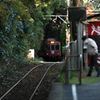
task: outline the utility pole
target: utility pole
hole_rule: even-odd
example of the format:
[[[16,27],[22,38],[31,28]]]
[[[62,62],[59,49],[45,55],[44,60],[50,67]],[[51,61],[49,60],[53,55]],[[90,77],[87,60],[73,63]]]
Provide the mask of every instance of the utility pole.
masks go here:
[[[67,70],[65,71],[65,82],[66,84],[69,84],[69,80],[70,80],[70,71],[68,71],[69,70],[69,62],[70,62],[69,59],[67,59],[68,58],[67,56],[69,56],[69,43],[67,43],[67,41],[66,41],[66,44],[67,46],[66,46],[66,60],[65,60],[65,70]],[[71,35],[71,38],[76,37],[74,35],[75,34],[75,29],[77,28],[75,26],[76,26],[76,22],[71,22],[72,23],[72,35]],[[68,38],[69,36],[68,35],[69,35],[70,29],[68,27],[66,27],[66,30],[68,30],[66,31],[66,36]],[[73,6],[76,6],[77,4],[76,0],[73,0]],[[68,5],[68,7],[70,7],[70,0],[67,0],[67,5]],[[67,17],[67,23],[69,23],[68,17]],[[67,9],[67,16],[68,16],[68,9]],[[69,40],[68,42],[70,42]],[[72,40],[71,40],[72,41]]]
[[[72,47],[71,49],[70,47],[70,44],[68,43],[69,45],[66,46],[66,55],[65,70],[65,80],[66,84],[69,84],[70,75],[69,71],[73,71],[75,69],[70,69],[70,57],[77,57],[76,60],[77,58],[76,64],[77,62],[76,66],[77,64],[77,71],[79,71],[79,78],[78,76],[80,83],[78,84],[81,84],[81,72],[82,68],[81,70],[83,64],[81,63],[83,63],[82,60],[82,41],[81,39],[83,31],[83,27],[82,23],[79,22],[82,21],[86,20],[87,19],[83,17],[87,17],[83,14],[85,13],[86,15],[85,11],[86,13],[86,9],[83,7],[77,7],[77,0],[73,0],[73,4],[72,6],[74,7],[69,7],[68,10],[69,10],[67,14],[67,15],[69,19],[66,21],[68,22],[68,20],[70,21],[71,21],[71,27],[72,25],[71,30],[71,41],[73,41],[77,40],[77,46],[76,48],[78,49],[74,49],[78,52],[75,52],[75,55],[71,55],[73,54],[69,53],[69,48],[71,52]],[[81,16],[78,16],[78,13],[81,13]],[[76,22],[78,22],[77,27],[76,26]]]
[[[77,6],[77,0],[73,0],[73,6]]]
[[[76,26],[76,22],[74,21],[72,21],[72,39],[75,40],[77,39]],[[77,6],[77,0],[73,0],[73,6]]]

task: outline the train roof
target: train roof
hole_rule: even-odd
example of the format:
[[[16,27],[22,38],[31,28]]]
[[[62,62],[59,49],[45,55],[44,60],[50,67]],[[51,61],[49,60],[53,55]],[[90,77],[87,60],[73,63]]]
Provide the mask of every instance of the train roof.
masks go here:
[[[55,39],[53,38],[48,38],[47,41],[55,41]]]

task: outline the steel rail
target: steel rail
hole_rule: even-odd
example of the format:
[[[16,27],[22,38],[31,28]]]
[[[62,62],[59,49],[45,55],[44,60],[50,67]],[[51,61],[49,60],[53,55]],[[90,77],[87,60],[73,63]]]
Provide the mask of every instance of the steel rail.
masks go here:
[[[29,71],[27,72],[29,73],[27,73],[15,84],[5,93],[1,98],[0,96],[0,100],[2,100],[10,91],[22,81],[26,76],[36,68],[42,65],[43,65],[45,64],[42,64],[38,65],[34,67]]]
[[[40,81],[36,87],[34,91],[30,97],[30,99],[28,100],[32,100],[33,97],[38,88],[42,82],[48,71],[52,66],[56,64],[55,62],[54,64],[53,64],[50,66],[49,67],[44,74]]]

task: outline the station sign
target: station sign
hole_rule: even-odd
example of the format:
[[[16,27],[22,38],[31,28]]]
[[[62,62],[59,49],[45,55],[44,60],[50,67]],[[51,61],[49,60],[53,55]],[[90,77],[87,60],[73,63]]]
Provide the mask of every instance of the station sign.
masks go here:
[[[68,10],[68,17],[69,21],[85,21],[87,19],[86,14],[86,7],[78,7],[72,6],[74,7],[69,7]]]
[[[92,22],[87,22],[90,24],[86,25],[86,27],[85,28],[87,36],[88,35],[100,35],[100,21],[96,21]]]

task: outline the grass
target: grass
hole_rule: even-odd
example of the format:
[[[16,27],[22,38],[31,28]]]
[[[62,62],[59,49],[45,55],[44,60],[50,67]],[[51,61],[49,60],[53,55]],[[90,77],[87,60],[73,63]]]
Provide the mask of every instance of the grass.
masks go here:
[[[83,78],[82,77],[81,82],[83,85],[92,84],[98,82],[100,82],[100,77],[85,77],[87,78]],[[77,77],[73,77],[70,81],[70,84],[79,84],[79,81]]]
[[[54,75],[60,73],[57,71],[53,72],[48,74],[49,75]]]
[[[100,77],[96,77],[97,72],[94,70],[93,69],[92,76],[90,77],[86,77],[86,76],[88,72],[88,70],[84,70],[82,73],[81,82],[81,84],[85,85],[88,84],[92,84],[98,82],[100,82]],[[79,84],[78,72],[70,72],[70,82],[69,80],[70,84]],[[64,84],[65,84],[65,79],[64,81],[65,77],[64,73],[63,73],[61,74],[60,75],[60,76],[58,80],[60,82]]]
[[[90,84],[97,83],[95,82],[100,82],[100,77],[96,77],[97,72],[94,70],[93,71],[92,76],[90,77],[86,77],[86,76],[88,72],[88,70],[84,70],[82,73],[81,82],[81,84],[85,85]],[[70,82],[69,80],[70,84],[79,84],[78,72],[70,72]],[[61,83],[65,84],[65,76],[64,72],[57,70],[59,71],[52,72],[54,73],[49,73],[49,75],[51,75],[60,74],[58,78],[58,82]]]
[[[88,70],[83,70],[81,77],[82,75],[81,80],[81,82],[83,85],[96,83],[96,82],[100,82],[100,77],[96,77],[97,73],[95,70],[93,70],[92,75],[91,77],[86,77],[86,76],[88,72]],[[75,71],[73,74],[73,76],[70,80],[70,84],[79,84],[79,80],[78,75]]]

